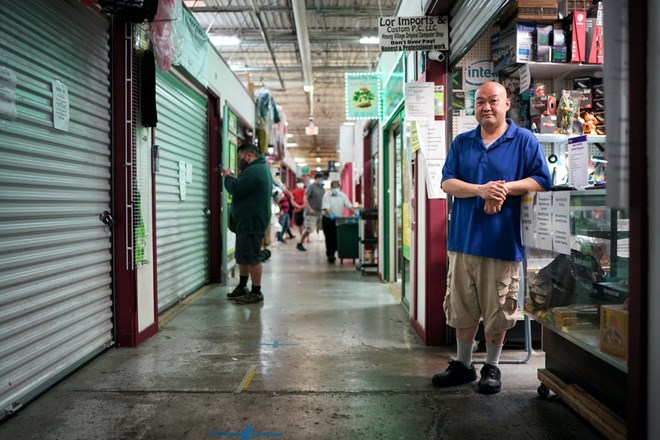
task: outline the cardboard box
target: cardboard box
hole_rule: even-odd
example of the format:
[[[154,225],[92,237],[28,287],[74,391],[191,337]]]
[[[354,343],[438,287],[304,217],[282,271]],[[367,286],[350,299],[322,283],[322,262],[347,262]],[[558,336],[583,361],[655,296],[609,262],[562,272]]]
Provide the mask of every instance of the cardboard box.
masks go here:
[[[628,359],[628,310],[624,309],[624,305],[602,305],[600,311],[600,347],[601,351],[626,359]]]
[[[585,62],[586,50],[586,11],[583,10],[579,11],[574,11],[567,30],[568,30],[567,35],[570,40],[570,53],[569,62],[576,64]]]
[[[491,37],[491,60],[492,58],[495,73],[508,74],[512,73],[518,69],[522,63],[526,63],[533,60],[533,50],[536,27],[535,23],[530,23],[516,22]]]
[[[565,46],[554,46],[553,44],[552,49],[551,60],[552,62],[561,63],[566,63],[567,61],[567,47]]]
[[[571,95],[574,101],[579,109],[592,109],[592,95],[590,89],[580,89],[578,90],[572,90]]]
[[[552,32],[552,45],[559,46],[566,46],[566,42],[565,31],[562,29],[554,28]]]
[[[545,134],[552,134],[556,132],[557,128],[557,119],[556,115],[549,115],[545,116],[540,116],[540,133]]]
[[[592,95],[594,99],[604,99],[605,97],[604,93],[605,93],[604,87],[602,83],[602,82],[599,84],[592,85]],[[592,83],[593,84],[593,80]]]
[[[591,77],[575,77],[577,78],[573,78],[573,89],[576,90],[587,89],[591,89]]]
[[[540,62],[549,62],[551,61],[552,53],[552,48],[551,46],[543,45],[539,45],[541,46],[537,46],[535,58],[535,61]]]
[[[586,40],[585,38],[586,50],[585,59],[588,63],[597,64],[603,64],[604,45],[603,24],[603,8],[602,3],[599,3],[596,12],[596,17],[587,17],[586,28]]]
[[[557,4],[558,12],[558,16],[561,18],[565,18],[569,16],[573,11],[578,10],[586,10],[593,6],[594,0],[559,0]]]
[[[543,95],[541,96],[535,96],[531,97],[530,102],[530,116],[547,115],[552,115],[556,114],[556,99],[554,95]]]
[[[558,18],[557,0],[515,0],[508,3],[510,4],[501,15],[501,23],[505,26],[512,21],[552,22]]]

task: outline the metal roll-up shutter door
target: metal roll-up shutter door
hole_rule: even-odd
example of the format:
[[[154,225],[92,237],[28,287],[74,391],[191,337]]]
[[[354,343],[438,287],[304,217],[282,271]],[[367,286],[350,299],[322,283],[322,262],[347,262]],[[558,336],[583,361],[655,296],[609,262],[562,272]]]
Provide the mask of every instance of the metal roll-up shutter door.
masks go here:
[[[3,79],[3,100],[0,115],[0,418],[5,417],[112,343],[112,266],[111,231],[99,219],[99,214],[110,210],[111,176],[109,22],[92,10],[81,6],[77,0],[49,2],[35,1],[4,2],[0,16],[0,73]],[[58,80],[68,88],[69,131],[53,129],[53,80]],[[9,90],[15,92],[16,101],[6,100]],[[8,116],[7,108],[16,109],[15,120]]]
[[[450,66],[454,66],[467,52],[474,44],[480,36],[482,32],[500,18],[502,12],[509,2],[509,0],[463,0],[456,3],[450,13],[450,34],[451,38],[450,47],[451,50],[449,58]]]
[[[156,142],[159,146],[159,170],[156,174],[157,275],[158,297],[158,308],[161,312],[209,281],[208,261],[209,231],[207,210],[209,195],[207,129],[207,98],[192,85],[171,73],[163,73],[159,71],[157,75],[157,99],[158,121],[156,132]],[[182,167],[192,167],[192,181],[186,181]]]

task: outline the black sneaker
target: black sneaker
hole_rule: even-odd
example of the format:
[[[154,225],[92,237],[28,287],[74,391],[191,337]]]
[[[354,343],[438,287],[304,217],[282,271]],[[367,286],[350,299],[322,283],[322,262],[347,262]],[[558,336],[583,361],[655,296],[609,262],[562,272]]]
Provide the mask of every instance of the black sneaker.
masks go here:
[[[249,289],[245,286],[238,286],[234,288],[232,292],[228,293],[226,295],[228,299],[236,299],[247,295],[250,293],[250,289]]]
[[[332,264],[334,264],[336,260],[336,259],[333,255],[332,257],[328,257],[328,262]]]
[[[498,393],[501,389],[501,372],[499,368],[494,364],[486,363],[482,368],[480,373],[482,378],[479,380],[478,387],[479,392],[483,394],[494,394]]]
[[[239,304],[249,304],[261,302],[265,299],[261,293],[249,292],[247,295],[237,298],[236,303]]]
[[[297,250],[302,251],[306,251],[306,250],[302,243],[297,243],[296,248]]]
[[[439,387],[448,387],[462,385],[475,381],[477,377],[476,375],[476,371],[473,363],[469,369],[461,362],[456,360],[450,361],[450,362],[448,367],[444,373],[440,373],[433,376],[432,381],[433,385]]]

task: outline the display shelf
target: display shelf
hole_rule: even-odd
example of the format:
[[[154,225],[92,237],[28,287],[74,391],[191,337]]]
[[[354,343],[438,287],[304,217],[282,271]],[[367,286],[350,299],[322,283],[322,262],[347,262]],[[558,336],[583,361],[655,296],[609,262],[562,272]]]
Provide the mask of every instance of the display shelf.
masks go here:
[[[603,71],[603,64],[578,64],[562,63],[540,62],[529,62],[528,64],[532,78],[552,78],[556,79],[571,78],[583,76],[589,76],[596,72]]]
[[[562,143],[567,142],[569,137],[580,136],[578,135],[550,134],[542,134],[534,133],[540,143]],[[587,135],[587,143],[606,143],[606,135]]]
[[[525,313],[532,319],[540,323],[545,327],[567,340],[585,350],[626,374],[629,368],[626,361],[618,357],[602,352],[599,348],[599,342],[600,336],[598,328],[590,329],[570,330],[566,330],[558,327],[547,319],[542,317],[536,313],[526,311]]]

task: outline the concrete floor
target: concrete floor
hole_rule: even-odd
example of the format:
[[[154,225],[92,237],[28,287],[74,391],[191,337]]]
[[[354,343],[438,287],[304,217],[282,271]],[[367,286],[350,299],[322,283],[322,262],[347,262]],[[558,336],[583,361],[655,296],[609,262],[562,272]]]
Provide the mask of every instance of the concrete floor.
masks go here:
[[[313,235],[306,254],[295,250],[295,242],[274,246],[271,260],[265,264],[263,288],[266,302],[242,307],[224,299],[231,287],[215,286],[166,324],[159,333],[136,349],[117,348],[107,351],[0,426],[0,440],[42,439],[204,439],[208,438],[247,439],[266,437],[294,439],[600,439],[599,434],[558,399],[543,400],[537,396],[536,370],[544,365],[543,353],[537,351],[526,365],[502,365],[504,391],[491,397],[476,393],[476,384],[441,391],[431,386],[430,376],[444,369],[455,348],[425,347],[412,329],[402,306],[375,276],[361,276],[350,263],[330,265],[325,260],[321,236]],[[502,357],[521,358],[523,352],[507,349]]]

